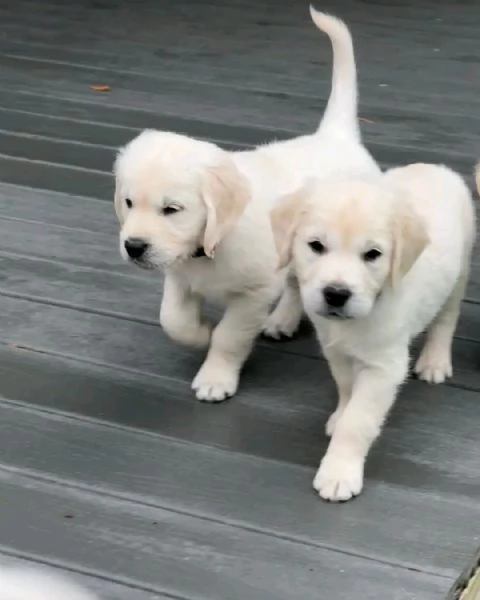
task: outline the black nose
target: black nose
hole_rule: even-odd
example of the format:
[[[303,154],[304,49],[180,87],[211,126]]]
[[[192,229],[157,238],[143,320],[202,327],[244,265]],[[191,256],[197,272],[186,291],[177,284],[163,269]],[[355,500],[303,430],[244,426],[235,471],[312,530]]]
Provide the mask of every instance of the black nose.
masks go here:
[[[148,247],[148,244],[143,240],[139,238],[129,238],[124,242],[124,246],[129,256],[134,259],[139,259],[144,254]]]
[[[347,288],[340,286],[336,286],[332,285],[324,288],[323,293],[326,302],[330,307],[339,308],[343,307],[351,296],[352,295],[351,291]]]

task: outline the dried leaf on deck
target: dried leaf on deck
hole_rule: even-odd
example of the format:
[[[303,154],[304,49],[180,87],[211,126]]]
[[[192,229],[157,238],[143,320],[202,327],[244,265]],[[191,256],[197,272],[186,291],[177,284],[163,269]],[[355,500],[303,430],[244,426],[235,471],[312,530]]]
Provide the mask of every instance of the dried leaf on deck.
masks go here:
[[[99,92],[110,92],[111,90],[110,86],[106,85],[91,85],[90,88],[91,89],[94,91]]]

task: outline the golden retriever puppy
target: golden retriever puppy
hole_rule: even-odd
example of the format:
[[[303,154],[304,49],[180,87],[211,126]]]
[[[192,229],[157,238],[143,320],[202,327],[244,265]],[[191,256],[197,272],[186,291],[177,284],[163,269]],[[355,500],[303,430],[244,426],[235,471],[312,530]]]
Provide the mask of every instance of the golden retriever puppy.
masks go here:
[[[451,345],[468,276],[470,259],[475,233],[475,216],[471,194],[460,176],[442,165],[415,164],[406,167],[393,169],[380,176],[315,182],[281,200],[272,212],[272,223],[281,266],[293,261],[305,310],[312,322],[338,390],[338,407],[327,422],[326,433],[332,438],[312,485],[322,498],[332,501],[345,501],[360,493],[363,486],[364,464],[371,445],[380,433],[382,425],[408,372],[410,341],[426,329],[426,341],[415,368],[419,377],[430,383],[440,383],[452,375]]]
[[[46,570],[21,567],[0,567],[0,600],[96,600],[95,596],[68,579]]]
[[[332,92],[323,119],[316,133],[287,141],[261,146],[251,151],[227,152],[214,144],[173,133],[148,130],[142,133],[119,152],[114,169],[116,178],[115,208],[121,226],[120,249],[123,258],[141,268],[162,270],[165,274],[164,292],[160,312],[160,323],[166,333],[178,343],[209,349],[205,361],[193,381],[192,387],[201,401],[220,402],[236,393],[241,369],[266,321],[270,306],[280,291],[285,274],[276,272],[276,254],[269,216],[274,201],[281,195],[297,188],[308,177],[316,174],[380,172],[378,166],[362,144],[358,127],[356,69],[350,32],[342,21],[310,9],[315,24],[331,38],[334,57]],[[202,304],[205,299],[221,303],[226,307],[223,317],[214,329],[201,318]],[[299,293],[289,302],[299,321],[302,311]],[[274,328],[270,322],[267,328],[271,334]]]

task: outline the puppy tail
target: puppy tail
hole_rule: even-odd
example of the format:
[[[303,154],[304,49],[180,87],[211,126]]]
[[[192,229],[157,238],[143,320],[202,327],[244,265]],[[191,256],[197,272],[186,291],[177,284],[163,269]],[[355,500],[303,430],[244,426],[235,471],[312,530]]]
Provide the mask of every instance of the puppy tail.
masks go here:
[[[346,24],[338,18],[319,11],[310,6],[310,14],[315,25],[329,37],[332,45],[333,56],[332,86],[328,103],[318,130],[319,133],[330,133],[335,135],[348,136],[360,141],[361,137],[358,120],[358,107],[357,74],[352,37]]]

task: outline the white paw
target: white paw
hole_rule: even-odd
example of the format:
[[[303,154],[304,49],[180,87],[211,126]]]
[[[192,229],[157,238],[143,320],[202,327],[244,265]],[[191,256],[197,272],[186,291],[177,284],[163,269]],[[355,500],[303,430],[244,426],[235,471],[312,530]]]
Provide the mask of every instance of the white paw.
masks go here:
[[[339,419],[343,413],[342,409],[337,408],[330,416],[327,421],[325,428],[326,436],[330,437],[333,435],[335,428]]]
[[[347,501],[361,493],[363,486],[363,461],[356,459],[344,459],[326,455],[322,461],[313,482],[313,487],[323,499],[333,502],[342,502]]]
[[[284,338],[292,338],[298,329],[301,321],[301,315],[293,314],[286,315],[283,311],[274,310],[267,319],[262,331],[263,336],[277,340]]]
[[[418,378],[429,383],[437,384],[442,383],[448,378],[452,377],[453,373],[451,358],[451,354],[449,349],[437,348],[425,346],[415,366],[414,370]]]
[[[192,388],[196,393],[196,397],[201,401],[214,403],[221,402],[234,395],[238,388],[239,376],[238,371],[224,365],[221,367],[204,363],[194,379],[192,384]]]

